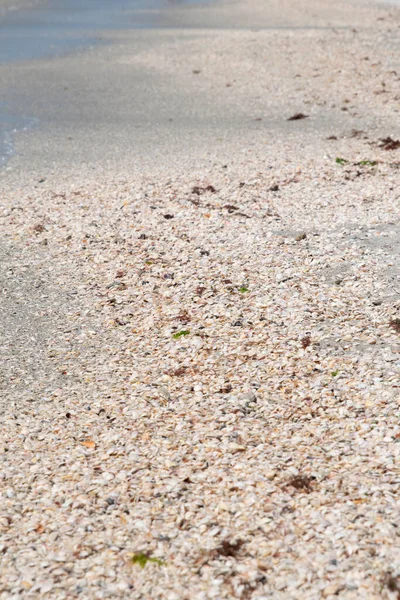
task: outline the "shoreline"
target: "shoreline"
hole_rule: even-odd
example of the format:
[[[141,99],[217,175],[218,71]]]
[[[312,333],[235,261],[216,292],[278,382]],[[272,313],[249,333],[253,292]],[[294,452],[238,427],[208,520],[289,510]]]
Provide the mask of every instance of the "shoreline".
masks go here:
[[[16,154],[0,174],[0,409],[2,432],[0,459],[3,482],[0,596],[48,599],[257,600],[388,599],[400,589],[400,559],[398,551],[398,438],[400,327],[399,210],[400,168],[398,10],[325,0],[289,0],[285,3],[246,0],[186,10],[174,8],[158,29],[106,32],[103,43],[72,56],[1,66],[2,96],[17,111],[26,112],[24,97],[41,127],[16,136]]]
[[[244,84],[235,85],[235,73],[228,71],[224,82],[223,66],[213,39],[219,35],[224,53],[229,61],[229,44],[234,43],[246,47],[246,36],[255,38],[248,43],[269,45],[293,36],[318,46],[325,33],[331,44],[339,31],[347,45],[353,35],[359,51],[368,53],[368,36],[386,31],[385,20],[392,10],[377,6],[337,3],[333,9],[323,2],[320,11],[290,5],[290,9],[281,14],[279,2],[271,2],[267,10],[258,2],[253,2],[252,11],[246,11],[242,4],[225,2],[209,6],[171,8],[161,12],[160,23],[155,20],[153,29],[142,30],[100,31],[101,43],[58,58],[0,66],[0,75],[4,83],[0,101],[38,125],[33,132],[29,130],[16,137],[17,154],[9,164],[10,169],[0,175],[5,180],[14,169],[17,176],[33,170],[52,172],[79,171],[79,164],[90,163],[101,171],[124,171],[132,168],[125,156],[133,156],[133,164],[150,171],[155,165],[155,156],[162,164],[170,146],[186,163],[192,152],[198,157],[219,151],[217,140],[232,136],[238,148],[241,135],[246,146],[257,147],[258,154],[264,150],[263,129],[268,128],[281,134],[285,128],[289,136],[293,130],[286,125],[278,104],[265,102],[262,95],[269,92],[266,83],[258,84],[250,74],[240,73],[241,78],[249,85],[250,94],[246,94]],[[311,122],[327,131],[331,127],[346,127],[345,123],[352,121],[350,128],[361,128],[363,117],[360,104],[360,120],[355,113],[349,120],[339,107],[326,110],[315,105],[313,121],[304,122],[305,134],[309,132]],[[175,38],[190,53],[191,69],[175,53],[173,47]],[[177,77],[180,93],[176,92],[163,75],[161,67],[164,63],[170,76]],[[388,136],[397,124],[386,110],[388,119],[380,125]],[[197,78],[192,71],[202,71],[202,62],[214,60],[215,54],[218,64],[215,69],[204,69]],[[77,104],[74,92],[76,82],[80,86],[85,77],[91,84],[82,87]],[[268,77],[268,66],[256,58],[253,65]],[[65,83],[63,87],[53,86],[60,70]],[[219,93],[215,94],[212,82],[213,70],[218,80]],[[297,108],[285,100],[282,110],[289,112]],[[115,74],[107,72],[107,64],[115,62]],[[195,144],[186,144],[186,132],[196,140]],[[231,29],[235,19],[242,24],[243,29]],[[363,93],[378,101],[364,84]],[[204,134],[201,130],[203,114],[207,115]],[[280,86],[274,72],[274,94]],[[195,98],[200,103],[193,110],[189,104]],[[386,68],[396,70],[395,57]],[[335,93],[329,75],[323,77]],[[158,48],[165,48],[166,57],[159,55]],[[208,104],[207,95],[213,97],[214,107]],[[209,39],[211,51],[202,51]],[[111,91],[120,88],[120,100]],[[128,97],[138,98],[131,106],[127,101]],[[223,102],[227,99],[228,113],[224,114]],[[290,92],[285,77],[282,84]],[[334,61],[330,60],[330,68],[335,71]],[[334,43],[333,51],[342,54]],[[96,72],[97,85],[91,72]],[[107,143],[111,133],[113,144]],[[267,22],[271,29],[262,29]],[[63,137],[68,143],[58,143]],[[328,107],[329,98],[323,98]],[[247,58],[251,70],[252,60]],[[88,123],[95,126],[86,129]]]

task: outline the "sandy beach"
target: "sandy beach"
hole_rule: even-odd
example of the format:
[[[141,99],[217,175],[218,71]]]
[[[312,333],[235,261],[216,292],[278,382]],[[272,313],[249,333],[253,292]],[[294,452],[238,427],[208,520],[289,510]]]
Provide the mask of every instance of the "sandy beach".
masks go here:
[[[62,56],[0,63],[0,101],[17,121],[26,117],[34,125],[12,133],[12,150],[0,172],[0,498],[1,598],[181,600],[231,599],[252,600],[388,599],[400,598],[399,506],[400,294],[399,250],[400,128],[400,13],[393,5],[362,1],[292,0],[278,1],[240,0],[154,11],[152,28],[122,28],[98,32],[99,41]]]

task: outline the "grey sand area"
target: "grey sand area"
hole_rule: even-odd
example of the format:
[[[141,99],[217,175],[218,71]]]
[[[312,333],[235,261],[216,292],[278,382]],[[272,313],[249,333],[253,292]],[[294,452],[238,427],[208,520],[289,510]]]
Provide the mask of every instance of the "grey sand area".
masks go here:
[[[362,1],[293,0],[283,3],[242,0],[205,5],[175,6],[153,13],[154,27],[100,31],[98,41],[66,55],[0,64],[1,100],[17,114],[35,120],[35,127],[12,136],[13,152],[0,172],[0,495],[0,598],[50,599],[243,600],[397,599],[400,593],[399,510],[399,409],[400,289],[399,274],[400,93],[399,12],[394,6]]]

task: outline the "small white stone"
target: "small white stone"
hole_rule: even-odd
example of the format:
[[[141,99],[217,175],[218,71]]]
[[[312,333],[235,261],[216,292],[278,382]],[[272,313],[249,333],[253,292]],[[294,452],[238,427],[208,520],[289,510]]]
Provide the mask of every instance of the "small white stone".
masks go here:
[[[165,386],[160,386],[158,389],[159,394],[166,400],[169,401],[171,400],[171,396],[168,390]]]
[[[248,403],[255,403],[257,400],[256,395],[251,391],[245,393],[239,397],[239,400]]]

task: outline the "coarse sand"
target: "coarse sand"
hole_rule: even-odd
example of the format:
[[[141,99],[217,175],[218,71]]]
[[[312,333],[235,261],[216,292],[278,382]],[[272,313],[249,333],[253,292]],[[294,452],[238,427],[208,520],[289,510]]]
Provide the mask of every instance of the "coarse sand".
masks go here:
[[[389,599],[400,598],[400,424],[399,420],[400,278],[399,260],[400,100],[399,12],[373,3],[280,2],[282,15],[308,8],[299,18],[320,24],[314,28],[236,29],[157,32],[160,42],[132,54],[128,32],[108,47],[110,65],[141,70],[162,81],[173,113],[173,89],[187,93],[174,122],[146,129],[127,152],[114,119],[98,124],[105,142],[85,164],[76,139],[70,153],[67,137],[53,140],[49,129],[16,138],[17,153],[3,170],[0,182],[0,461],[0,600],[20,599],[252,600]],[[260,3],[244,0],[228,7],[231,21],[264,13]],[[105,60],[106,46],[82,53],[81,62]],[[224,5],[200,9],[206,14],[224,10]],[[39,147],[30,164],[26,148]],[[107,131],[110,144],[116,138],[112,156],[107,154]],[[148,96],[155,115],[159,100]],[[44,60],[42,70],[54,68]]]

